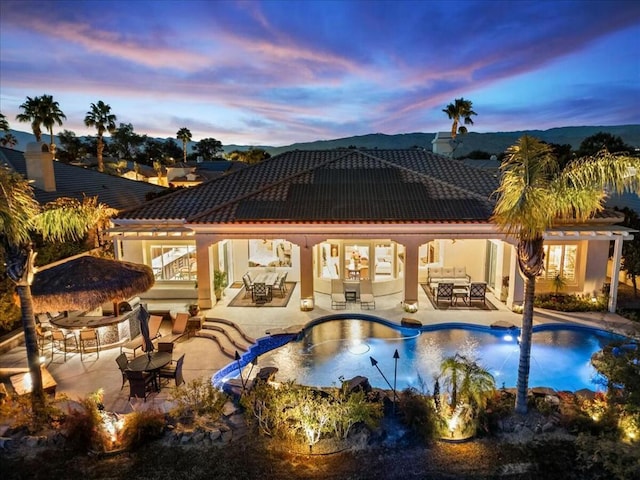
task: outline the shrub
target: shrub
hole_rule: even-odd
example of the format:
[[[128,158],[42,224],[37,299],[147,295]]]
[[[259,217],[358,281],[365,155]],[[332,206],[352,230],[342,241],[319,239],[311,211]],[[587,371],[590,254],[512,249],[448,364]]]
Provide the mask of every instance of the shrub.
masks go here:
[[[560,311],[573,312],[602,311],[606,311],[608,307],[607,300],[604,296],[597,297],[595,303],[590,296],[567,295],[542,294],[536,296],[534,300],[534,307]]]
[[[121,435],[122,441],[122,446],[129,449],[135,449],[153,440],[158,438],[163,434],[166,423],[164,415],[160,411],[147,410],[145,411],[136,411],[127,415]]]
[[[98,391],[90,395],[86,398],[80,401],[79,408],[71,408],[69,413],[64,420],[63,427],[66,433],[67,443],[72,449],[83,450],[106,451],[110,449],[112,443],[111,439],[106,431],[102,426],[102,417],[100,411],[102,407],[102,392]]]
[[[62,413],[50,399],[48,396],[45,396],[44,411],[42,416],[35,415],[32,406],[31,398],[28,394],[19,396],[14,394],[6,397],[4,402],[0,403],[0,417],[4,423],[6,422],[14,430],[23,430],[30,434],[34,434],[50,427],[57,427],[63,417]]]
[[[598,437],[580,434],[575,442],[578,450],[576,466],[581,473],[589,474],[589,478],[603,478],[624,480],[640,478],[640,449],[635,445],[625,444],[610,438],[600,436]]]
[[[192,418],[195,416],[208,416],[214,419],[218,419],[221,416],[223,407],[228,399],[227,395],[213,387],[212,383],[206,379],[198,378],[172,389],[170,395],[177,405],[171,413],[179,418]]]
[[[440,417],[436,414],[432,399],[426,396],[420,394],[414,389],[410,388],[401,392],[399,396],[399,410],[402,421],[415,435],[423,441],[427,441],[433,438],[437,432],[445,429],[446,425],[440,421]]]

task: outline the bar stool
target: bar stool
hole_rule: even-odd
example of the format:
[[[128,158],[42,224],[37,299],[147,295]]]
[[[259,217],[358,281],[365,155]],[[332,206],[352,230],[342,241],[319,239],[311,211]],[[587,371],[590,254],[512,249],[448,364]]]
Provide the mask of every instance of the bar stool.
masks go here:
[[[71,331],[66,332],[62,330],[58,329],[54,329],[51,331],[52,335],[51,339],[52,351],[52,362],[53,360],[54,352],[56,348],[64,351],[64,360],[66,363],[67,352],[69,351],[68,344],[73,343],[76,353],[78,350],[78,345],[76,337]]]
[[[97,334],[97,330],[91,328],[81,330],[79,334],[80,344],[80,348],[81,360],[83,360],[83,354],[87,354],[87,349],[86,344],[91,343],[95,344],[97,358],[99,358],[99,353],[100,345],[99,338]]]

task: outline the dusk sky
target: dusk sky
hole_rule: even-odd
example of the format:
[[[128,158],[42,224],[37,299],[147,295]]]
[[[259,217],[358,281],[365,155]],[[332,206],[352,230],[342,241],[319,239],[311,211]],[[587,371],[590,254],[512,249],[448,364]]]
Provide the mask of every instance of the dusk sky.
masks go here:
[[[0,1],[0,109],[14,130],[30,131],[29,125],[14,120],[27,96],[52,95],[68,118],[62,127],[79,135],[96,134],[82,123],[91,103],[101,100],[110,105],[118,123],[132,123],[137,133],[172,138],[182,126],[190,129],[195,141],[211,136],[227,144],[278,145],[375,133],[387,134],[446,131],[451,123],[441,109],[458,97],[472,100],[477,115],[469,131],[486,132],[544,129],[567,126],[640,124],[640,2],[631,0],[587,1],[206,1]]]

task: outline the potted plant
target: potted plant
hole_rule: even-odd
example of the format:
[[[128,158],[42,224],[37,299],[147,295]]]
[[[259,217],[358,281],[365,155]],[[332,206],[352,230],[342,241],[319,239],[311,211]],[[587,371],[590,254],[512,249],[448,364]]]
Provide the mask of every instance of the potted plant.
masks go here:
[[[217,302],[222,299],[223,293],[224,288],[228,285],[227,278],[227,272],[219,270],[214,270],[214,290]]]
[[[509,285],[510,277],[508,276],[503,276],[502,279],[502,283],[500,297],[500,301],[504,302],[506,301],[508,297]]]
[[[189,315],[193,317],[194,316],[198,315],[198,314],[200,310],[198,305],[196,304],[190,304],[188,307],[188,309]]]

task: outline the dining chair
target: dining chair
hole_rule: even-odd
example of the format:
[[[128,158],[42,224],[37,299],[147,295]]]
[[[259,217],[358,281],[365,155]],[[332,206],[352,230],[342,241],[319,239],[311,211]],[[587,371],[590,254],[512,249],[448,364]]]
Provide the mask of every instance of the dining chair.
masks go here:
[[[265,303],[271,300],[270,298],[270,288],[264,283],[253,283],[253,302],[257,304]]]
[[[286,277],[286,273],[285,275],[280,277],[272,287],[272,292],[274,291],[278,291],[280,295],[280,297],[284,298],[286,291],[285,283]]]
[[[83,355],[87,353],[87,343],[94,345],[97,358],[99,358],[100,345],[99,338],[97,334],[97,330],[92,328],[88,328],[80,331],[79,336],[80,351],[81,357],[81,362],[83,359]]]
[[[242,278],[245,288],[245,298],[253,294],[253,285],[248,274],[244,274]]]
[[[74,333],[70,331],[64,331],[60,329],[54,329],[51,331],[52,335],[51,339],[52,353],[52,362],[56,348],[59,352],[61,349],[64,353],[64,360],[66,363],[67,354],[69,350],[69,344],[73,344],[76,353],[78,350],[78,346],[77,339]]]
[[[174,343],[173,343],[162,341],[157,343],[157,351],[160,352],[165,352],[173,354],[174,348]],[[173,358],[172,361],[173,363]]]
[[[130,389],[129,398],[133,397],[138,398],[143,398],[145,402],[147,397],[150,392],[155,390],[155,376],[153,373],[147,372],[128,370],[124,370],[129,383]]]
[[[182,384],[185,383],[182,372],[185,355],[184,353],[177,361],[175,365],[169,365],[159,369],[158,374],[159,379],[168,379],[166,380],[174,379],[176,388]]]
[[[115,360],[121,372],[122,376],[122,382],[121,391],[124,386],[127,380],[127,377],[126,372],[129,362],[129,361],[126,354],[124,353],[120,353],[120,354]]]

